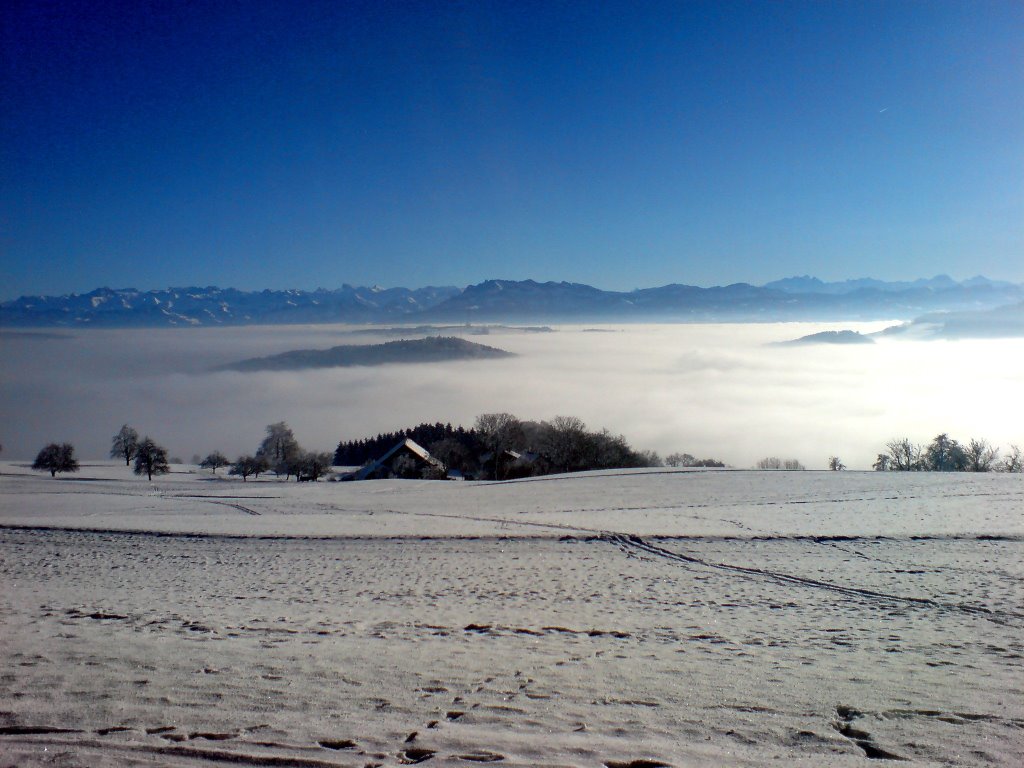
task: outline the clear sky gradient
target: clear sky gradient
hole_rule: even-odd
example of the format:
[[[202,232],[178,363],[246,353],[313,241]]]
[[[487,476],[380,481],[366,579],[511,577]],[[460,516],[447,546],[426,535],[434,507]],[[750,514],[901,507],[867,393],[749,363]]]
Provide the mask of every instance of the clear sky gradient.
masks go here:
[[[617,290],[679,282],[703,285],[755,282],[806,272],[828,280],[864,276],[904,279],[943,273],[1024,281],[1024,3],[1010,2],[455,2],[103,2],[10,0],[2,15],[0,114],[0,297],[87,291],[98,286],[151,288],[193,284],[259,288],[467,284],[490,278],[571,280]]]

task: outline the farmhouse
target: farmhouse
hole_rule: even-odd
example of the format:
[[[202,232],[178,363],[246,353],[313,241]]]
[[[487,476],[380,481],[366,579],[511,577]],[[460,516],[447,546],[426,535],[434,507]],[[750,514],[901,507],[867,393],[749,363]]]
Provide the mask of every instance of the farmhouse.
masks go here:
[[[360,480],[394,478],[421,478],[426,477],[445,478],[445,466],[416,442],[407,438],[397,444],[380,457],[343,479]]]

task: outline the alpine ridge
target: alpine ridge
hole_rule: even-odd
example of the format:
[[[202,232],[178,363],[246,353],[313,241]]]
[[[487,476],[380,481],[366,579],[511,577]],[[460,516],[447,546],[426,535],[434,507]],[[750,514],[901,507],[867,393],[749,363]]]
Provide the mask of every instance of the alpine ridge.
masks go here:
[[[0,327],[44,327],[99,328],[401,322],[435,322],[464,323],[514,321],[549,322],[767,322],[771,321],[909,319],[925,313],[980,311],[1024,301],[1024,285],[995,281],[979,276],[961,282],[944,275],[905,283],[863,279],[828,283],[809,276],[788,278],[759,286],[743,283],[710,287],[676,284],[625,291],[610,291],[579,283],[525,280],[488,280],[462,289],[448,286],[413,289],[343,286],[339,289],[246,291],[214,287],[189,287],[147,291],[101,288],[88,293],[59,296],[26,296],[0,304]]]

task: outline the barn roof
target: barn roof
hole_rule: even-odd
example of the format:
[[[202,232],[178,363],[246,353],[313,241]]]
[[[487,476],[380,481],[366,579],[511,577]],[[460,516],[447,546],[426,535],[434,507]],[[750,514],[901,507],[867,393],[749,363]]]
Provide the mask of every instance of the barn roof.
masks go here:
[[[407,438],[394,446],[379,458],[361,468],[353,474],[353,479],[362,480],[372,474],[385,464],[399,452],[408,451],[424,462],[439,469],[443,469],[443,464],[431,455],[427,450],[411,439]]]

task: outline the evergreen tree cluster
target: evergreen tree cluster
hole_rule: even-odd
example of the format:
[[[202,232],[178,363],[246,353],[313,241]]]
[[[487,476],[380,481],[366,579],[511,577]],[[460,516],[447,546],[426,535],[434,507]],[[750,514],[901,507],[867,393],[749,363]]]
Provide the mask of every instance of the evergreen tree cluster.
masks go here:
[[[414,427],[378,435],[374,437],[357,440],[339,442],[334,457],[334,466],[361,466],[367,462],[377,458],[403,440],[408,438],[426,448],[446,439],[453,440],[463,447],[469,455],[475,455],[482,450],[479,437],[475,430],[462,427],[454,427],[449,423],[443,424],[438,422],[433,424],[423,423]]]

